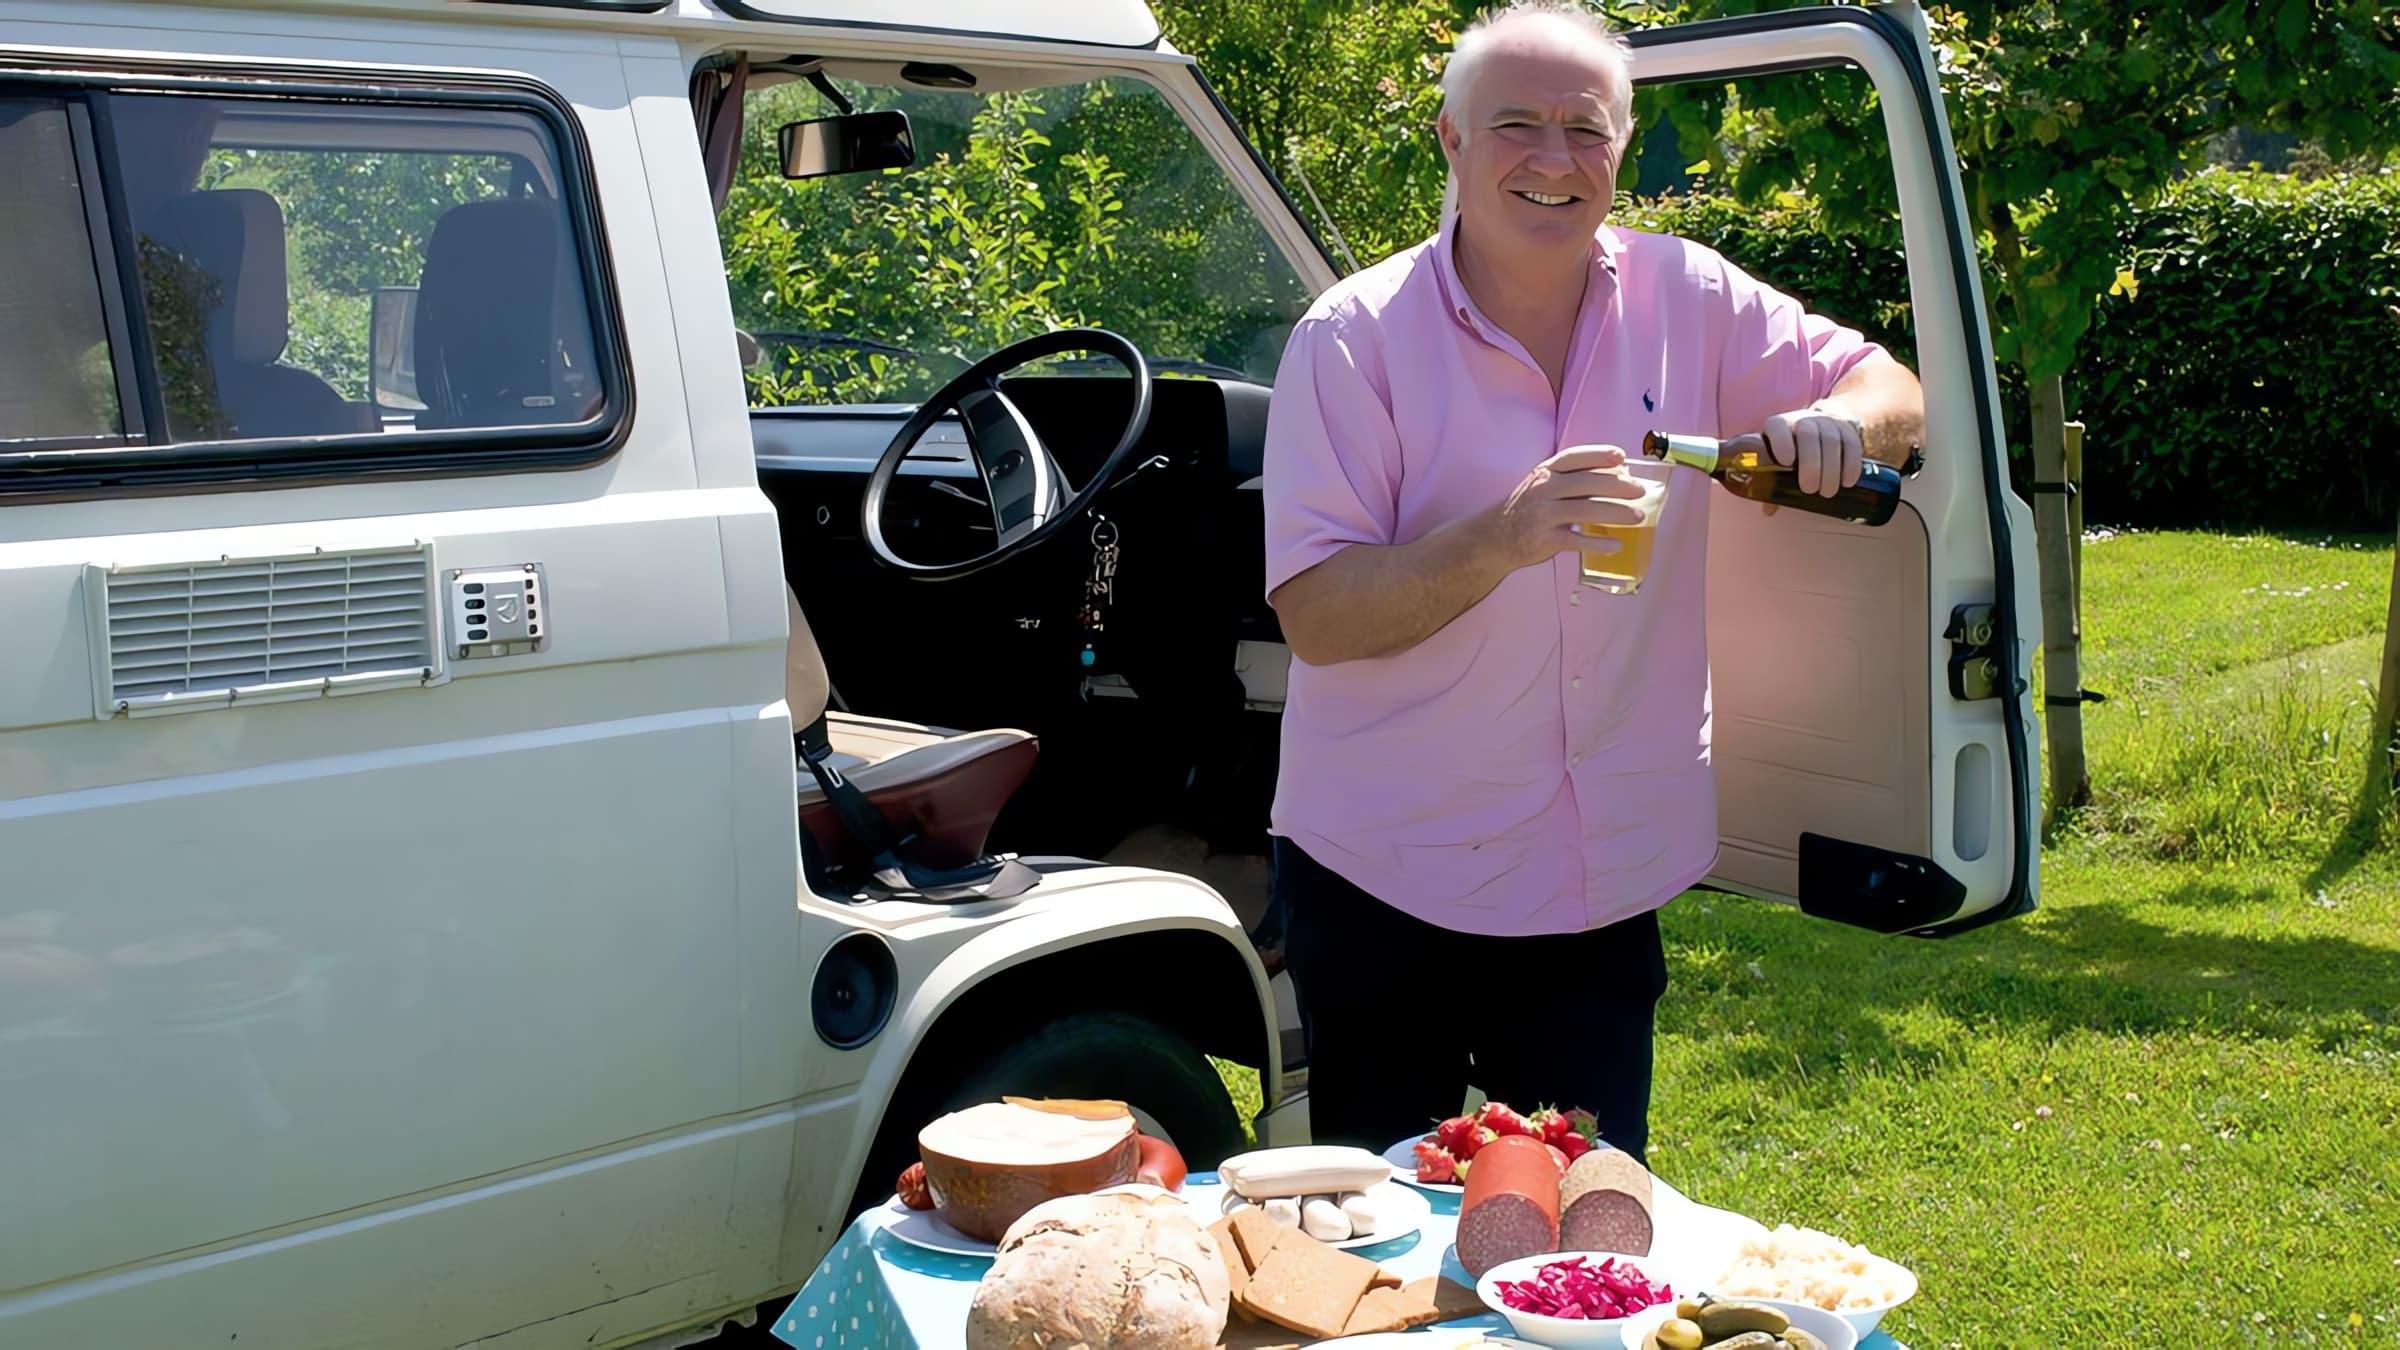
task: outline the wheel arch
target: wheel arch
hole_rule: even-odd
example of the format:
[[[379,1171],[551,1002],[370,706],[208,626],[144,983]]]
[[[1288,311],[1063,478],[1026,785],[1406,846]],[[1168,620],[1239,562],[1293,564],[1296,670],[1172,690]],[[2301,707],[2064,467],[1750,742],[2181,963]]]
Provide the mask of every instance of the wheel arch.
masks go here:
[[[824,1217],[830,1232],[847,1224],[856,1189],[882,1183],[864,1174],[887,1130],[906,1124],[893,1118],[979,1055],[1031,1032],[1064,1012],[1113,1010],[1147,1017],[1178,1033],[1209,1055],[1259,1067],[1264,1107],[1271,1107],[1282,1069],[1273,1003],[1263,966],[1228,910],[1220,914],[1153,915],[1094,933],[1088,923],[1044,925],[1034,916],[981,933],[946,956],[897,1010],[877,1063],[860,1088],[860,1109],[844,1163],[855,1187],[836,1189],[832,1202],[842,1208]],[[1224,902],[1196,882],[1178,877],[1222,908]]]

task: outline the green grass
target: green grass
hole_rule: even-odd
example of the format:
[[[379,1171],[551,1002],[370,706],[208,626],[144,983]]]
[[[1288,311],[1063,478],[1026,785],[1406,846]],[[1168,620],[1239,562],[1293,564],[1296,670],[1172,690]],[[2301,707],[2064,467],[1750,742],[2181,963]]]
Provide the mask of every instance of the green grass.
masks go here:
[[[2086,715],[2095,804],[2055,829],[2042,861],[2042,908],[2030,917],[1943,942],[1887,939],[1734,898],[1691,894],[1665,911],[1672,986],[1660,1010],[1651,1160],[1660,1174],[1694,1197],[1774,1222],[1816,1225],[1911,1265],[1924,1287],[1887,1325],[1916,1350],[1956,1345],[2400,1344],[2400,852],[2344,834],[2366,763],[2365,728],[2391,566],[2391,540],[2126,534],[2085,547],[2085,685],[2111,694]]]
[[[2218,1343],[2266,1339],[2390,1345],[2400,1327],[2400,869],[2376,858],[2317,895],[2283,866],[2213,868],[2054,854],[2044,860],[2045,907],[2025,920],[1939,944],[1885,939],[1726,897],[1687,896],[1667,911],[1673,986],[1661,1009],[1652,1165],[1691,1196],[1760,1218],[1819,1226],[1909,1264],[1925,1288],[1890,1324],[1912,1346]],[[2373,1331],[2342,1339],[2353,1312]]]
[[[1254,1119],[1263,1108],[1263,1094],[1259,1072],[1256,1068],[1244,1066],[1211,1056],[1210,1061],[1225,1085],[1242,1126],[1246,1142],[1256,1144]]]
[[[2085,679],[2120,696],[2166,696],[2193,681],[2381,631],[2391,570],[2392,536],[2295,536],[2136,532],[2096,538],[2083,547]]]
[[[2391,569],[2391,540],[2184,534],[2124,534],[2085,546],[2084,684],[2107,693],[2110,701],[2086,709],[2086,746],[2095,790],[2092,806],[2059,824],[2056,838],[2107,845],[2118,856],[2189,862],[2320,861],[2338,850],[2360,782]]]

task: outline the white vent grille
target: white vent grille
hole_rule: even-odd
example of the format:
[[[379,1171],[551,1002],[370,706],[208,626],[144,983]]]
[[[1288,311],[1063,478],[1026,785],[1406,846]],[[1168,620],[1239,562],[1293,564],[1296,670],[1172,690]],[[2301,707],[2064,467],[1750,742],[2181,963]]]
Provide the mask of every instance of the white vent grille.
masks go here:
[[[430,626],[430,557],[425,547],[106,570],[102,586],[105,651],[103,716],[186,706],[313,696],[429,679],[437,664]]]

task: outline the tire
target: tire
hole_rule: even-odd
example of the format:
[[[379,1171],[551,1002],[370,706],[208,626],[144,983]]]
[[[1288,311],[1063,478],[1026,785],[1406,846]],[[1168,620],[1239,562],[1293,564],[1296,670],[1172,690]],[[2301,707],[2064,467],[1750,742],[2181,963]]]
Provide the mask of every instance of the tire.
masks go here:
[[[1208,1058],[1177,1032],[1147,1018],[1117,1011],[1063,1015],[1032,1033],[949,1063],[929,1059],[910,1066],[910,1086],[894,1101],[851,1206],[850,1217],[886,1200],[901,1169],[916,1158],[916,1130],[942,1114],[1006,1096],[1120,1099],[1154,1122],[1195,1172],[1207,1170],[1246,1147],[1240,1121],[1225,1087]]]

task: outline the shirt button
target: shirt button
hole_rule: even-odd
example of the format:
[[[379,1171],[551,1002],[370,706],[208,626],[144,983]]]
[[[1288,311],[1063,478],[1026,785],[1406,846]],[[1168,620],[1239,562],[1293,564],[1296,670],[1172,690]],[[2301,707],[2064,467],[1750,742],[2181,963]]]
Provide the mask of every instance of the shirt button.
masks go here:
[[[1581,758],[1580,753],[1570,755],[1570,767],[1579,766]]]
[[[1576,689],[1580,689],[1583,682],[1580,676],[1573,676],[1570,681],[1571,688]]]
[[[1569,602],[1571,606],[1579,606],[1580,602],[1580,589],[1570,593]]]

